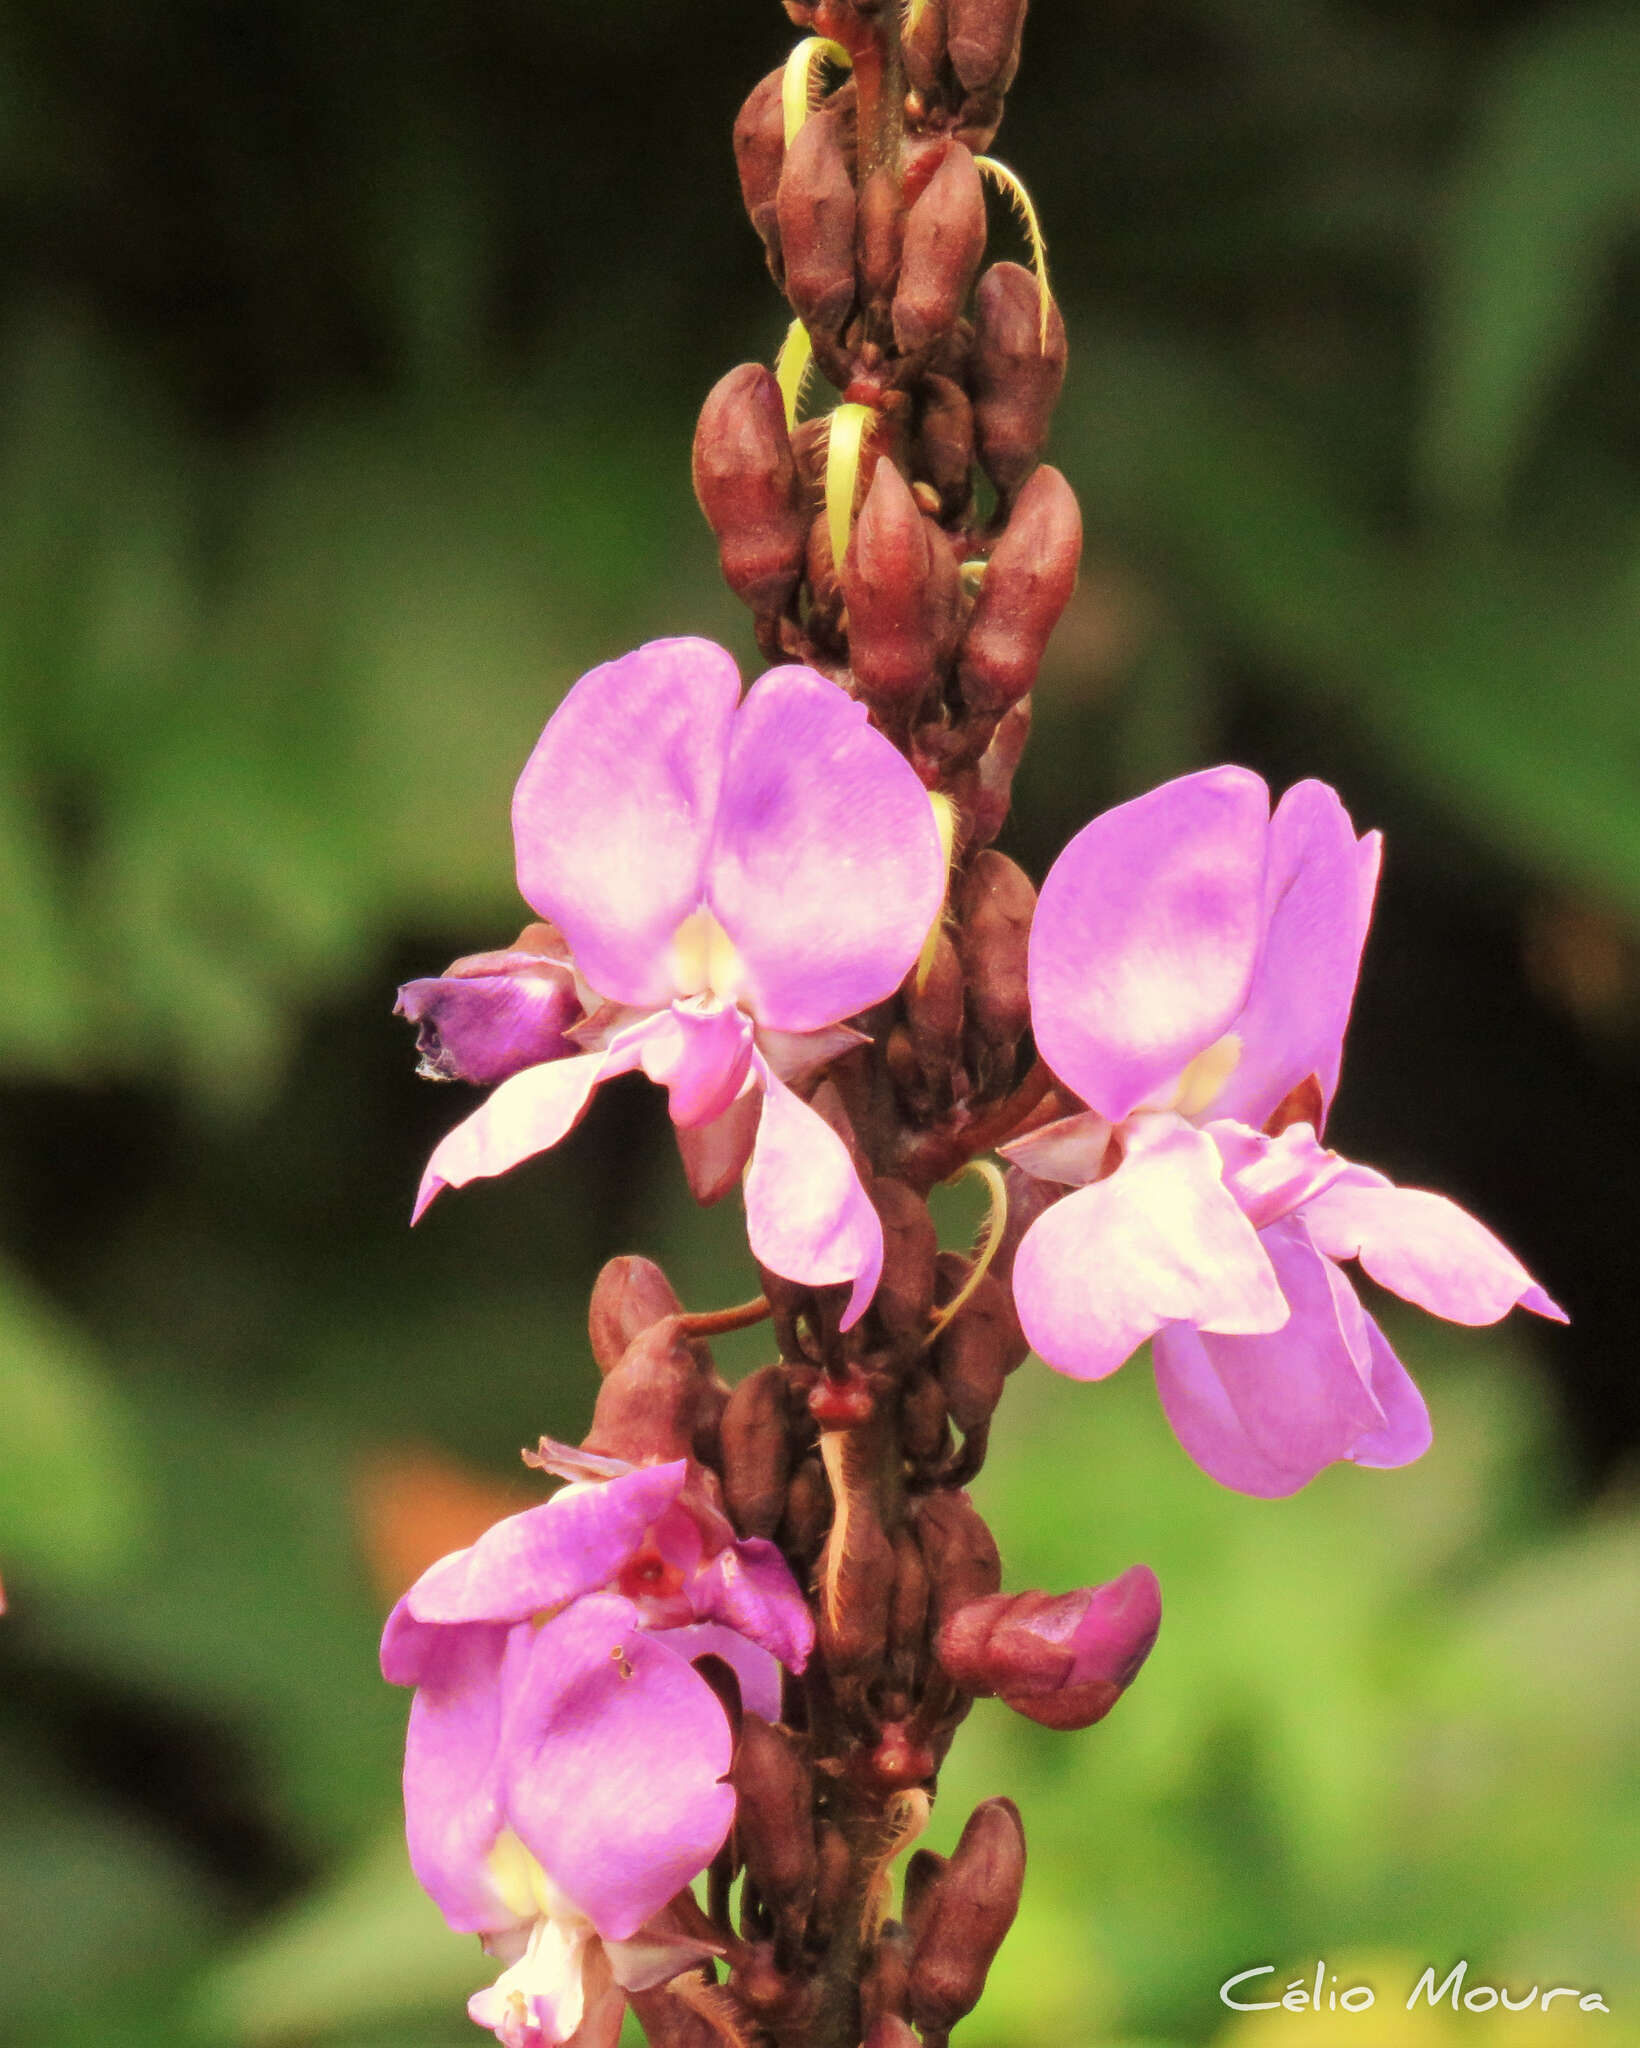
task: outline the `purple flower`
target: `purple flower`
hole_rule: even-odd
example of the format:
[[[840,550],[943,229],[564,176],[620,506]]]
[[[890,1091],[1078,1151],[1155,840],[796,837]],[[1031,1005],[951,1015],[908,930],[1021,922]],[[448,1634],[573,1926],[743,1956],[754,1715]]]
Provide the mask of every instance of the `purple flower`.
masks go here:
[[[561,1140],[604,1080],[637,1068],[666,1086],[692,1184],[703,1200],[722,1194],[744,1167],[749,1243],[769,1269],[804,1284],[853,1283],[845,1327],[862,1313],[881,1273],[882,1229],[839,1137],[789,1086],[859,1039],[842,1022],[891,994],[912,966],[943,899],[945,867],[930,801],[912,770],[842,689],[804,667],[773,669],[742,697],[732,658],[708,641],[656,641],[581,678],[552,717],[522,774],[512,807],[520,890],[564,934],[588,1015],[571,1033],[584,1050],[517,1070],[433,1152],[417,1199],[417,1216],[442,1188],[499,1173]]]
[[[418,1026],[417,1048],[423,1077],[492,1085],[530,1065],[566,1056],[577,1049],[566,1034],[582,1017],[574,973],[560,935],[546,924],[529,925],[511,948],[458,958],[441,976],[411,981],[399,989],[396,1012]]]
[[[1097,819],[1072,841],[1045,881],[1031,934],[1029,968],[1033,1026],[1043,1059],[1089,1107],[1004,1148],[1018,1166],[1074,1189],[1031,1224],[1015,1257],[1014,1292],[1024,1330],[1045,1360],[1076,1378],[1103,1378],[1151,1337],[1159,1394],[1182,1445],[1213,1478],[1251,1495],[1284,1496],[1338,1458],[1382,1468],[1407,1463],[1428,1447],[1430,1423],[1421,1397],[1335,1261],[1357,1258],[1371,1278],[1419,1306],[1461,1324],[1491,1323],[1516,1305],[1564,1321],[1564,1315],[1492,1233],[1446,1198],[1393,1184],[1323,1148],[1317,1135],[1333,1092],[1378,874],[1379,835],[1358,838],[1334,791],[1314,780],[1294,786],[1271,815],[1266,785],[1247,770],[1226,766],[1176,780]]]
[[[1105,1717],[1138,1673],[1155,1642],[1161,1623],[1161,1592],[1153,1571],[1139,1564],[1109,1583],[1054,1597],[1041,1591],[986,1596],[964,1603],[940,1626],[936,1651],[944,1670],[969,1692],[998,1696],[1021,1715],[1058,1730],[1082,1729]]]
[[[704,1951],[665,1916],[668,1903],[714,1856],[733,1820],[730,1726],[722,1705],[691,1660],[712,1653],[733,1668],[748,1710],[778,1719],[780,1664],[800,1671],[812,1646],[812,1618],[776,1547],[760,1539],[738,1541],[689,1460],[637,1468],[544,1442],[538,1463],[574,1481],[541,1506],[500,1521],[474,1544],[435,1563],[397,1604],[383,1632],[382,1669],[391,1682],[414,1686],[403,1781],[412,1868],[454,1929],[478,1933],[508,1968],[469,2008],[511,2048],[599,2048],[619,2030],[621,1989],[644,1989],[688,1967]]]

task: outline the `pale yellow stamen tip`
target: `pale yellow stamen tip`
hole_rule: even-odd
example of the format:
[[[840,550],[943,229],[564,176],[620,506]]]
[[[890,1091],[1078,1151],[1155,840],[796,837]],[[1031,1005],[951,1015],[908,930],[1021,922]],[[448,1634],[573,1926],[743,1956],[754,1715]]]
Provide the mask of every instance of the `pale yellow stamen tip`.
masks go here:
[[[673,936],[673,982],[679,996],[709,995],[728,1004],[736,1001],[744,982],[744,966],[732,941],[710,910],[702,906],[681,922]]]
[[[989,1205],[984,1243],[975,1258],[969,1275],[953,1299],[934,1315],[925,1344],[931,1344],[962,1309],[981,1284],[1001,1245],[1007,1218],[1007,1189],[1004,1175],[995,1162],[986,1158],[968,1161],[952,1179],[952,1183],[971,1176],[980,1179],[988,1189]]]
[[[956,812],[951,799],[942,793],[936,792],[930,796],[945,871],[948,876],[955,846]],[[945,913],[945,905],[943,895],[941,907],[932,924],[921,949],[914,973],[914,985],[919,992],[925,985],[936,955]]]
[[[1238,1066],[1243,1047],[1239,1036],[1233,1032],[1226,1034],[1203,1051],[1188,1066],[1180,1080],[1172,1106],[1185,1118],[1197,1118],[1212,1104]]]

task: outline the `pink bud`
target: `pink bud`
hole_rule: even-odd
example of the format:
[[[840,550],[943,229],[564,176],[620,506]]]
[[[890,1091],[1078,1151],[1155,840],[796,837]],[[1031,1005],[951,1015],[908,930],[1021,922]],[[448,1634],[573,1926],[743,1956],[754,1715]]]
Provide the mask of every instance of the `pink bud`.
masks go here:
[[[1017,1808],[1007,1799],[993,1798],[974,1809],[946,1869],[939,1875],[922,1910],[907,1992],[911,2016],[926,2040],[939,2038],[978,2003],[991,1963],[1017,1912],[1025,1871],[1025,1842]]]
[[[1074,492],[1059,471],[1043,466],[1027,482],[987,566],[962,645],[958,674],[964,700],[973,710],[999,714],[1031,690],[1049,638],[1076,584],[1082,541],[1081,519]]]
[[[601,1372],[610,1372],[617,1367],[638,1335],[660,1320],[680,1313],[682,1305],[659,1265],[638,1255],[622,1255],[607,1261],[598,1274],[589,1303],[588,1320],[590,1345]]]
[[[836,336],[855,298],[855,236],[856,196],[843,146],[842,109],[832,104],[810,115],[788,148],[779,180],[776,205],[785,269],[785,289],[795,311],[814,336]]]
[[[709,393],[700,416],[693,448],[693,479],[697,497],[718,541],[722,572],[731,589],[760,617],[777,615],[790,599],[802,570],[809,516],[785,422],[783,404],[776,378],[764,365],[744,364],[724,375]]]
[[[959,1607],[942,1624],[936,1646],[941,1666],[967,1692],[999,1696],[1013,1709],[1043,1725],[1064,1731],[1089,1726],[1104,1717],[1134,1678],[1155,1641],[1161,1622],[1161,1595],[1154,1572],[1140,1564],[1107,1584],[1056,1597],[1040,1592],[984,1598]]]
[[[1067,353],[1065,330],[1056,305],[1050,304],[1046,347],[1042,341],[1040,289],[1037,279],[1019,264],[998,262],[985,272],[977,291],[971,377],[979,461],[1005,499],[1011,498],[1038,463],[1063,380]]]
[[[783,65],[762,79],[745,101],[734,124],[733,143],[743,200],[752,223],[763,242],[778,283],[781,275],[780,242],[775,201],[784,155]]]

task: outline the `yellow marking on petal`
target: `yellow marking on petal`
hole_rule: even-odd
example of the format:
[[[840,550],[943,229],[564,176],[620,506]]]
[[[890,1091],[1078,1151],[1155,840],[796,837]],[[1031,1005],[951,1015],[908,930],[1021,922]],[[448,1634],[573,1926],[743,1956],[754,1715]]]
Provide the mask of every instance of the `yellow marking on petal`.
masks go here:
[[[679,996],[709,995],[728,1004],[735,1002],[744,983],[744,964],[732,942],[711,911],[703,906],[682,921],[673,936],[673,971],[675,988]]]
[[[486,1860],[491,1881],[504,1904],[522,1919],[546,1909],[540,1905],[537,1884],[547,1882],[538,1861],[511,1829],[504,1829],[498,1837]]]
[[[950,798],[942,792],[934,792],[930,795],[942,856],[943,867],[948,879],[955,846],[956,814],[955,807]],[[914,985],[919,993],[925,986],[937,952],[945,914],[945,892],[942,891],[941,906],[924,940],[915,969]]]
[[[931,1345],[975,1293],[997,1255],[1006,1226],[1007,1193],[1004,1175],[995,1162],[986,1158],[968,1161],[947,1184],[954,1185],[970,1175],[981,1179],[987,1187],[990,1199],[984,1242],[975,1258],[969,1275],[953,1299],[935,1313],[924,1345]]]
[[[1047,345],[1051,299],[1046,261],[1046,246],[1035,207],[1022,180],[1008,167],[992,157],[976,156],[973,161],[983,176],[989,178],[1011,201],[1021,220],[1031,247],[1032,266],[1038,282],[1040,307],[1039,326],[1039,344],[1045,350]]]
[[[824,490],[829,538],[834,566],[840,576],[851,529],[863,447],[877,416],[871,407],[857,402],[838,405],[829,416]]]
[[[819,71],[822,64],[830,64],[852,70],[852,61],[847,50],[834,40],[818,36],[807,38],[794,47],[785,65],[782,83],[782,99],[785,145],[788,149],[820,98]]]
[[[1172,1105],[1181,1116],[1194,1119],[1212,1104],[1238,1066],[1242,1051],[1242,1041],[1235,1032],[1226,1034],[1203,1051],[1189,1064],[1180,1080]]]
[[[784,403],[788,431],[795,427],[800,406],[814,367],[812,339],[802,321],[793,319],[776,358],[775,372]]]

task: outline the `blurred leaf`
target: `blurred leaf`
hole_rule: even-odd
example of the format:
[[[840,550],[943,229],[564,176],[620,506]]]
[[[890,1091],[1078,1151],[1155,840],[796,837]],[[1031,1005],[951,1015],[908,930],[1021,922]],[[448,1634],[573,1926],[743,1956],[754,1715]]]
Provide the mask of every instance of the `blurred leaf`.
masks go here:
[[[1600,5],[1544,14],[1530,23],[1485,80],[1454,170],[1432,278],[1431,388],[1418,448],[1423,485],[1432,503],[1467,515],[1493,515],[1530,434],[1589,329],[1615,242],[1640,225],[1640,20],[1630,0],[1603,0]]]
[[[494,1971],[472,1938],[453,1935],[410,1873],[401,1829],[396,1825],[316,1894],[270,1923],[207,1972],[197,1995],[197,2012],[203,2028],[226,2042],[267,2043],[327,2036],[334,2030],[445,2005],[457,2012]]]
[[[20,1578],[73,1582],[96,1581],[122,1563],[137,1535],[147,1503],[143,1462],[128,1409],[84,1335],[42,1300],[18,1273],[0,1264],[0,1569],[11,1581],[14,1596]]]

